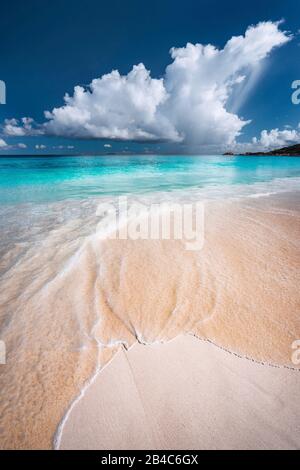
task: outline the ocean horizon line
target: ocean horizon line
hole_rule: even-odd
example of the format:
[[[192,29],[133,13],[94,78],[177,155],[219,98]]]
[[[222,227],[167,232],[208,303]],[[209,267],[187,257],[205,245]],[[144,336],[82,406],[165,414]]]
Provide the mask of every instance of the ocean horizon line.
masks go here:
[[[249,154],[242,154],[226,155],[219,153],[214,153],[210,154],[204,153],[203,154],[197,153],[168,153],[158,152],[144,153],[140,152],[134,153],[133,152],[127,153],[120,152],[112,153],[99,153],[101,152],[94,153],[88,152],[90,153],[81,153],[59,154],[0,154],[0,158],[23,158],[46,157],[101,157],[116,156],[120,157],[137,156],[143,156],[141,157],[150,156],[181,156],[210,157],[223,156],[228,157],[228,159],[236,157],[245,157],[249,158],[262,157],[282,157],[299,158],[300,154],[298,155],[271,155],[262,153],[253,155]]]

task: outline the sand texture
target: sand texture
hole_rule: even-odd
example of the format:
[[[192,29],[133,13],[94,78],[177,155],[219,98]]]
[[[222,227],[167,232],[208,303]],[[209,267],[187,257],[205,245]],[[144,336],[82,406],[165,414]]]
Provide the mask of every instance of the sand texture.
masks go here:
[[[89,217],[45,229],[40,237],[41,226],[37,226],[37,238],[13,244],[1,260],[1,309],[0,316],[1,338],[7,345],[7,364],[0,367],[0,447],[24,449],[35,448],[51,448],[57,428],[70,405],[93,375],[111,359],[120,346],[128,348],[137,342],[148,344],[168,341],[188,332],[238,354],[266,363],[297,367],[292,362],[292,343],[300,338],[300,223],[299,196],[292,194],[264,198],[229,201],[207,202],[205,206],[205,243],[201,251],[187,251],[184,242],[179,240],[101,240],[93,227],[94,221]],[[227,393],[226,374],[231,371],[225,367],[223,382],[214,366],[215,382],[221,393]],[[202,446],[212,443],[210,435]],[[174,437],[174,443],[180,443],[180,436]],[[191,376],[200,379],[190,368]],[[210,406],[217,406],[213,399]],[[197,363],[201,361],[199,352]]]
[[[128,351],[120,350],[109,365],[104,369],[71,411],[62,433],[60,449],[100,449],[104,450],[131,449],[300,449],[300,372],[257,364],[224,351],[209,343],[201,341],[185,334],[167,343],[148,346],[137,345]]]

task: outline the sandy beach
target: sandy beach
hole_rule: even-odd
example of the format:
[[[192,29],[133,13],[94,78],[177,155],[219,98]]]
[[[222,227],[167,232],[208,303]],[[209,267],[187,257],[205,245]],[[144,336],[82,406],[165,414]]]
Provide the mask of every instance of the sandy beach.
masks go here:
[[[260,364],[237,356],[189,335],[180,336],[168,343],[148,346],[136,345],[128,351],[120,350],[109,365],[100,373],[81,399],[75,404],[61,430],[57,444],[59,449],[99,449],[103,450],[146,449],[300,449],[300,407],[299,403],[300,371]]]
[[[40,241],[28,245],[16,244],[2,258],[3,275],[1,279],[2,302],[1,311],[2,336],[7,346],[7,364],[1,367],[1,448],[48,449],[56,445],[65,416],[70,415],[63,433],[62,446],[108,448],[121,446],[146,447],[249,447],[277,446],[294,447],[300,444],[294,436],[294,423],[298,412],[295,397],[299,374],[290,370],[300,368],[292,360],[292,343],[300,338],[299,306],[300,259],[299,240],[300,216],[298,192],[283,195],[205,202],[205,243],[200,251],[187,251],[183,240],[101,240],[94,228],[94,219],[88,214],[81,219],[59,225],[49,232],[47,224]],[[186,334],[210,341],[227,351],[259,362],[287,368],[278,369],[262,366],[228,354]],[[143,396],[137,401],[137,391],[124,363],[134,357],[136,380]],[[79,411],[83,408],[96,415],[109,396],[110,401],[102,418],[94,423]],[[149,400],[149,415],[157,415],[156,422],[151,424],[141,413],[142,405]],[[159,377],[156,397],[152,392],[153,370],[157,363]],[[114,415],[119,391],[129,402]],[[166,409],[176,408],[164,421],[159,407],[165,401]],[[233,425],[227,439],[221,439],[222,429],[228,421]],[[217,438],[212,418],[202,414],[208,409],[215,410]],[[112,359],[91,388],[86,388],[93,377]],[[70,412],[70,405],[83,394],[84,389],[87,393],[81,403]],[[138,368],[147,369],[150,375],[143,382]],[[251,402],[253,386],[260,392],[256,402]],[[237,396],[234,390],[246,382],[246,388]],[[200,431],[202,421],[206,423],[207,434]],[[280,421],[276,422],[277,413],[284,413]],[[192,411],[198,417],[187,421]],[[78,433],[78,421],[85,437]],[[169,437],[164,435],[168,429],[173,430]],[[164,378],[161,373],[165,370],[170,371]],[[216,394],[209,404],[207,398]],[[244,408],[243,399],[250,400]],[[62,208],[53,206],[59,214]],[[127,354],[122,350],[133,347]],[[128,437],[122,442],[125,430]],[[282,420],[282,431],[277,429]]]

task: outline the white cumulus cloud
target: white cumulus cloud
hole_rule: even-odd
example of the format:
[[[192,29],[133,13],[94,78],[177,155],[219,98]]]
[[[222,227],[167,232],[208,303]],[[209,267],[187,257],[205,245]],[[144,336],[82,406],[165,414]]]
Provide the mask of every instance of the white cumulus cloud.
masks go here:
[[[268,21],[249,27],[243,36],[232,37],[221,50],[212,45],[193,44],[189,43],[184,47],[171,49],[172,63],[167,67],[163,78],[152,78],[149,72],[142,63],[133,67],[127,76],[121,75],[117,70],[96,79],[86,88],[77,85],[72,96],[66,95],[64,106],[45,112],[48,121],[44,125],[44,131],[49,134],[67,137],[146,141],[161,141],[182,142],[193,145],[205,145],[232,144],[248,122],[236,114],[239,105],[234,105],[235,112],[229,110],[228,104],[230,100],[240,103],[255,79],[265,59],[275,47],[281,46],[290,40],[291,36],[279,28],[280,23]]]
[[[287,146],[295,144],[300,142],[300,124],[297,129],[293,129],[287,128],[280,130],[277,128],[269,131],[265,130],[262,131],[259,139],[255,138],[253,139],[253,143],[259,147],[266,149],[273,149]]]
[[[117,70],[93,80],[88,90],[76,85],[73,96],[65,95],[65,106],[55,109],[51,112],[45,112],[46,117],[51,120],[46,126],[46,131],[50,134],[81,138],[106,138],[122,140],[148,141],[157,140],[180,140],[179,136],[170,121],[163,115],[160,108],[168,98],[163,79],[152,79],[142,63],[133,67],[127,76],[121,76]]]
[[[5,150],[22,149],[28,148],[27,147],[27,145],[23,143],[18,143],[14,145],[9,145],[6,141],[1,138],[0,139],[0,149]]]
[[[29,117],[24,117],[20,120],[14,118],[12,119],[5,119],[4,124],[3,130],[5,135],[13,137],[20,137],[34,135],[41,135],[44,131],[42,127],[37,125],[33,119]]]

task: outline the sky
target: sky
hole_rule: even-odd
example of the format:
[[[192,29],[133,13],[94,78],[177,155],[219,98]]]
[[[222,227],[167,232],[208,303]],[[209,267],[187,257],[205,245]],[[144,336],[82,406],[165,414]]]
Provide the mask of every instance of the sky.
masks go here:
[[[154,0],[150,2],[111,0],[68,1],[2,0],[0,8],[0,80],[6,84],[6,104],[0,104],[0,154],[47,154],[132,152],[143,153],[217,153],[227,150],[242,151],[274,148],[300,142],[300,106],[291,102],[292,82],[300,79],[300,0],[277,0],[242,2],[234,0],[221,1],[213,0]]]

